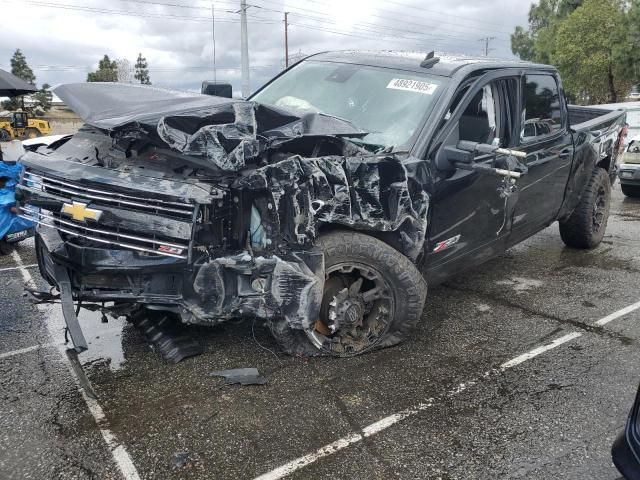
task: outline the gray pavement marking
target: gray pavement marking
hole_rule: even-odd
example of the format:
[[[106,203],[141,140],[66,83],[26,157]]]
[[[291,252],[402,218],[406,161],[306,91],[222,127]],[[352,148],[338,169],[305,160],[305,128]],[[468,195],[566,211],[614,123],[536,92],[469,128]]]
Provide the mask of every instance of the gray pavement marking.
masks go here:
[[[435,401],[432,397],[425,402],[383,418],[361,429],[359,433],[355,432],[324,446],[313,452],[298,458],[257,477],[253,480],[279,480],[325,457],[329,456],[382,431],[433,406]],[[461,383],[454,389],[445,393],[444,398],[450,398],[461,393],[482,380],[505,371],[582,336],[581,332],[572,332],[543,345],[535,348],[501,364],[499,369],[488,370],[477,379]],[[596,325],[601,326],[640,308],[640,301],[610,314],[595,322]]]
[[[77,387],[94,419],[103,438],[110,450],[112,456],[122,475],[125,480],[140,480],[140,477],[134,464],[124,445],[120,443],[110,429],[109,423],[100,404],[94,399],[87,396],[83,388],[81,388],[78,378],[73,369],[65,352],[66,348],[63,344],[58,343],[54,343],[68,368],[75,382]],[[38,288],[30,273],[24,265],[22,259],[18,253],[14,250],[12,256],[23,278],[24,282],[34,288]],[[46,323],[50,338],[54,338],[56,333],[62,328],[62,319],[58,316],[49,316]],[[40,304],[35,305],[42,312],[47,314],[51,313],[47,306]]]
[[[18,266],[16,267],[0,268],[0,272],[16,270],[19,270],[23,268],[31,268],[39,266],[36,264],[29,264],[31,265]]]
[[[14,356],[22,354],[27,353],[44,348],[56,345],[53,343],[49,343],[45,344],[41,344],[32,346],[3,353],[0,354],[0,360]]]

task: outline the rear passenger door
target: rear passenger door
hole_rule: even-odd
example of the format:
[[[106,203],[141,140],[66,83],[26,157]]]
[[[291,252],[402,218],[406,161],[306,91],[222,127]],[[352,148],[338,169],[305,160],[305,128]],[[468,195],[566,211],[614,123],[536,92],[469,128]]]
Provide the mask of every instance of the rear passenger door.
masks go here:
[[[521,83],[520,135],[518,149],[528,152],[526,162],[528,172],[518,180],[519,197],[514,214],[512,230],[508,240],[509,245],[514,244],[544,228],[555,220],[562,203],[573,156],[573,145],[568,123],[567,109],[563,93],[555,75],[551,72],[538,71],[524,74]]]

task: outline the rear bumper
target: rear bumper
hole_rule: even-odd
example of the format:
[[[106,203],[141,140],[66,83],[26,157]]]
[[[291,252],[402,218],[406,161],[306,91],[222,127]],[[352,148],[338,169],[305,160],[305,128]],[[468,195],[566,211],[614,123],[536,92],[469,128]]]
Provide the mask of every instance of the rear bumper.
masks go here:
[[[74,302],[92,303],[113,302],[118,312],[122,314],[141,305],[172,311],[179,314],[184,323],[215,325],[229,319],[241,317],[284,318],[293,328],[308,329],[314,324],[319,312],[324,282],[324,256],[317,250],[294,251],[285,255],[252,256],[247,252],[218,252],[214,254],[202,254],[191,263],[184,259],[150,255],[132,250],[82,247],[64,240],[56,229],[39,227],[36,236],[38,262],[43,277],[60,291],[64,316],[77,352],[87,348],[75,314]]]
[[[621,184],[640,185],[640,164],[626,164],[622,163],[624,164],[619,165],[618,172],[618,176]]]

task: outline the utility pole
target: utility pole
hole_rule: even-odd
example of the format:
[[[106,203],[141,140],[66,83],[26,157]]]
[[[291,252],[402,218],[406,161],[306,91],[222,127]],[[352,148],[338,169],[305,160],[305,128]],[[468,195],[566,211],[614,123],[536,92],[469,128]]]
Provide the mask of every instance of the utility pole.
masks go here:
[[[248,41],[246,9],[247,10],[246,0],[241,0],[241,7],[240,11],[241,17],[241,58],[242,80],[241,90],[243,98],[248,98],[250,94],[250,87]]]
[[[497,37],[485,37],[478,40],[479,41],[484,42],[484,56],[488,56],[489,52],[494,49],[489,48],[489,43],[490,41],[495,39]]]
[[[215,28],[215,19],[214,4],[212,1],[211,5],[212,21],[212,30],[213,52],[213,73],[214,83],[217,83],[216,60],[216,51]]]
[[[284,16],[285,38],[285,68],[288,68],[289,64],[288,41],[288,16],[289,12],[284,12]]]

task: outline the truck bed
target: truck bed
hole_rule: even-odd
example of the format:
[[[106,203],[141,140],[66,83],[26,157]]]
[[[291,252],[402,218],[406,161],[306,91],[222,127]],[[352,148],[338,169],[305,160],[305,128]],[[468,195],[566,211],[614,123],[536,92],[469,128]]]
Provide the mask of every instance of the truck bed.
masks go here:
[[[569,120],[569,124],[572,130],[576,132],[592,131],[603,129],[607,129],[618,122],[620,117],[624,114],[624,110],[610,110],[585,106],[568,105]]]

